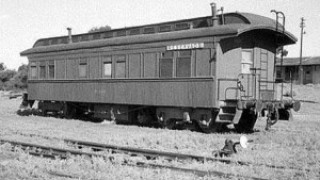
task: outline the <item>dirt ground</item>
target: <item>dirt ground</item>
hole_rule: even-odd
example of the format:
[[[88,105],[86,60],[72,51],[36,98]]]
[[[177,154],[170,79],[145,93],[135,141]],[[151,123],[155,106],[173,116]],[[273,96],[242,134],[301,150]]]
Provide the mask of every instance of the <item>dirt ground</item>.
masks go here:
[[[305,86],[294,86],[294,98],[303,101],[301,110],[294,113],[294,121],[281,121],[272,127],[270,131],[264,131],[265,119],[260,117],[255,126],[257,132],[245,135],[254,142],[246,149],[237,148],[239,152],[228,159],[250,162],[257,165],[249,166],[242,166],[238,164],[228,164],[209,162],[202,164],[195,162],[178,165],[189,168],[197,168],[201,170],[213,170],[243,176],[247,179],[253,178],[272,179],[320,179],[320,85],[309,85]],[[7,92],[0,92],[0,139],[14,140],[66,148],[66,144],[61,140],[65,138],[134,147],[192,154],[210,156],[212,155],[212,151],[220,149],[224,146],[224,142],[226,138],[237,141],[242,134],[226,133],[206,134],[188,131],[181,131],[109,124],[94,123],[77,120],[69,120],[50,117],[30,116],[18,116],[16,113],[22,98],[9,99]],[[72,158],[68,160],[49,160],[33,157],[19,150],[12,152],[8,144],[0,145],[0,179],[121,179],[230,179],[226,177],[217,177],[210,175],[203,177],[197,177],[193,174],[179,173],[162,169],[144,169],[111,164],[101,159],[90,160],[80,157]],[[73,175],[68,178],[55,175],[51,172]],[[285,166],[284,169],[269,168],[263,165]]]

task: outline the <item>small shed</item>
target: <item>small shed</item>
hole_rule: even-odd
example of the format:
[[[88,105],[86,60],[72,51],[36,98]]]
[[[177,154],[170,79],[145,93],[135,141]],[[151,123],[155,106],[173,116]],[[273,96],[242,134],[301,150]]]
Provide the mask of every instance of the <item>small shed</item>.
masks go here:
[[[278,79],[282,79],[287,82],[293,81],[292,82],[296,84],[300,83],[299,78],[300,57],[292,57],[290,58],[283,58],[282,67],[281,64],[281,60],[277,58],[276,65],[276,78]],[[303,75],[303,84],[319,84],[320,82],[320,56],[315,56],[317,57],[302,57],[302,61]]]

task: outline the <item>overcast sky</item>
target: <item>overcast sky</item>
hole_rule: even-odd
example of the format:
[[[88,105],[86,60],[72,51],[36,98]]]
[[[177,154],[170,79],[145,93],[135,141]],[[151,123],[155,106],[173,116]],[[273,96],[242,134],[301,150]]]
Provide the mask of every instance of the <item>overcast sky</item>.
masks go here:
[[[4,62],[7,67],[11,69],[16,69],[23,63],[27,63],[27,57],[20,57],[19,53],[24,50],[31,48],[37,39],[56,36],[67,35],[66,27],[72,27],[73,34],[84,33],[93,27],[109,25],[113,28],[118,28],[183,19],[211,15],[210,2],[216,2],[219,7],[223,6],[225,13],[238,11],[253,13],[273,18],[275,18],[274,14],[270,13],[271,8],[283,12],[286,16],[286,29],[297,37],[299,40],[296,45],[287,46],[288,54],[289,57],[298,57],[300,50],[300,28],[299,26],[301,17],[306,18],[306,31],[303,42],[303,56],[320,56],[320,0],[214,0],[112,0],[0,0],[0,62]]]

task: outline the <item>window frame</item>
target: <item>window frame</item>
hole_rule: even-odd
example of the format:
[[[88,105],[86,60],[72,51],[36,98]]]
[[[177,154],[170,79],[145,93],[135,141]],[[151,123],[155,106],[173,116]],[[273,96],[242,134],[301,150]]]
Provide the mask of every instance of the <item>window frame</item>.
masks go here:
[[[161,58],[159,60],[159,78],[174,78],[174,51],[166,51],[161,53]],[[165,76],[164,77],[163,72],[167,70],[162,68],[166,66],[163,66],[163,63],[164,65],[163,61],[167,61],[170,60],[171,62],[171,72],[169,76]],[[171,55],[166,55],[166,53],[171,53]],[[169,70],[168,71],[169,73]]]
[[[34,62],[35,63],[30,63],[30,79],[37,79],[38,73],[38,68],[36,63]],[[36,71],[33,71],[34,70]]]
[[[48,63],[48,79],[55,79],[55,61],[54,60],[50,60]],[[53,69],[53,74],[49,73],[52,72],[50,70],[51,68],[49,67],[53,67],[52,71]]]
[[[88,74],[88,63],[86,58],[80,58],[80,60],[78,66],[78,74],[79,78],[87,78]],[[84,71],[80,70],[83,68],[81,67],[84,67]],[[81,74],[81,72],[84,72],[84,75]]]
[[[254,53],[253,49],[242,49],[241,54],[241,63],[240,61],[241,74],[252,74],[251,69],[252,68],[254,67],[254,55],[253,51]],[[244,53],[250,53],[251,61],[245,60],[244,62]],[[244,68],[244,65],[249,65],[249,70],[248,68]]]
[[[46,62],[40,62],[39,67],[39,79],[46,79],[47,77]]]
[[[116,55],[115,57],[114,55],[115,63],[115,78],[118,79],[122,79],[127,78],[127,66],[126,59],[127,59],[126,55]],[[119,67],[119,64],[124,64],[124,68],[120,68],[122,69],[121,74],[122,75],[124,76],[118,76],[120,75],[118,67]]]
[[[114,72],[113,67],[112,56],[104,55],[103,57],[102,55],[101,61],[102,65],[102,69],[101,74],[102,78],[110,79],[114,77]],[[105,72],[105,64],[110,64],[110,75],[106,75]]]
[[[192,57],[193,51],[191,50],[181,50],[179,51],[178,52],[178,57],[176,59],[176,77],[179,78],[190,78],[192,75]],[[179,73],[180,67],[183,67],[178,64],[182,61],[185,61],[186,59],[189,60],[188,65],[189,65],[189,69],[188,74],[187,76],[180,76],[180,74],[182,75],[185,73]],[[182,54],[182,52],[190,52],[190,54]]]

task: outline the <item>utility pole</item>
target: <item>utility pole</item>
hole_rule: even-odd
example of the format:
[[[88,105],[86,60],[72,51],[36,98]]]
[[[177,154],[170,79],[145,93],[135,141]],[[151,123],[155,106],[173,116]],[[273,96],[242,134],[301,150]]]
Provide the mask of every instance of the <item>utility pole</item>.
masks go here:
[[[301,29],[300,48],[300,59],[299,72],[299,76],[300,84],[303,84],[303,70],[302,61],[302,57],[303,41],[303,35],[305,34],[304,30],[305,24],[305,20],[303,16],[301,19],[300,27]]]

